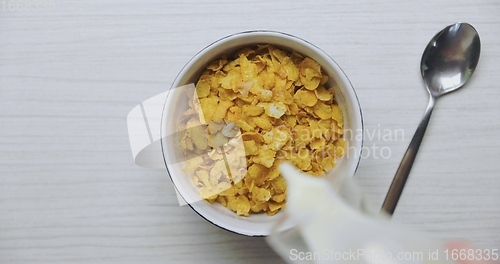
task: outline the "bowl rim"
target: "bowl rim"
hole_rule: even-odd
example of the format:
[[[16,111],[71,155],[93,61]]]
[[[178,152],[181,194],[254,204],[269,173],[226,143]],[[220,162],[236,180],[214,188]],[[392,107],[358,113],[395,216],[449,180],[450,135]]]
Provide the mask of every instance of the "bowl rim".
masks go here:
[[[160,140],[163,159],[167,173],[175,189],[180,197],[185,200],[184,196],[179,190],[174,181],[171,175],[165,155],[165,144],[163,134],[164,130],[164,126],[168,100],[170,92],[174,87],[180,78],[193,63],[198,59],[200,55],[211,48],[228,39],[253,34],[270,34],[278,36],[291,38],[299,41],[311,46],[333,63],[338,69],[349,85],[348,89],[353,95],[359,111],[360,127],[361,137],[358,156],[352,175],[349,177],[353,177],[357,171],[361,158],[361,153],[364,143],[364,124],[362,111],[358,96],[350,80],[344,71],[334,59],[330,55],[320,48],[312,43],[304,39],[288,33],[272,30],[266,30],[260,29],[258,30],[250,30],[234,33],[218,39],[207,45],[190,58],[177,74],[167,92],[162,111],[160,126],[160,135],[162,135]],[[252,237],[265,237],[270,234],[255,234],[241,233],[218,224],[208,218],[189,203],[187,203],[191,209],[204,219],[214,225],[220,228],[235,234]]]

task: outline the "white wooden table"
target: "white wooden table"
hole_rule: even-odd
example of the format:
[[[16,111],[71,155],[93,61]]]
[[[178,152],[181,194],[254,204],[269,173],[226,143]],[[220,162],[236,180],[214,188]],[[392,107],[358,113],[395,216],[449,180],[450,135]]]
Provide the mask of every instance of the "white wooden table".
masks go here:
[[[268,247],[263,238],[248,238],[221,230],[202,219],[188,207],[178,207],[174,190],[164,171],[138,168],[132,160],[126,129],[126,114],[139,102],[167,89],[180,69],[195,53],[214,40],[235,32],[254,29],[272,29],[297,35],[317,45],[333,56],[349,77],[357,91],[363,111],[366,129],[404,129],[405,139],[386,141],[376,137],[366,142],[365,146],[388,147],[392,151],[388,159],[369,157],[362,160],[356,176],[377,205],[381,204],[396,169],[426,106],[427,96],[419,76],[420,55],[430,38],[444,26],[459,21],[472,23],[481,34],[482,52],[479,67],[467,87],[440,100],[394,218],[407,225],[431,232],[441,238],[465,238],[484,248],[500,248],[500,117],[500,2],[495,0],[389,1],[270,1],[148,1],[110,0],[92,1],[54,0],[46,11],[33,12],[18,10],[28,4],[25,0],[13,1],[20,5],[9,11],[9,0],[5,0],[0,13],[0,263],[228,263],[281,263],[279,257]]]

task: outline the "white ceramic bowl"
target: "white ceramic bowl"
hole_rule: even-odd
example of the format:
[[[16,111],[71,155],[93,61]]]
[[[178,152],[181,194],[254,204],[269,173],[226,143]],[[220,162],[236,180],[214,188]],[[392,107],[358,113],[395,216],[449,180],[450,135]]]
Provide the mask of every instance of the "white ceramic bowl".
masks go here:
[[[335,88],[335,95],[338,102],[343,111],[344,117],[348,154],[338,160],[335,168],[325,177],[352,177],[357,169],[362,147],[362,133],[363,129],[362,116],[358,100],[352,85],[342,70],[330,56],[314,45],[300,38],[284,33],[272,31],[249,31],[231,35],[214,42],[202,50],[189,61],[180,72],[173,83],[166,100],[163,111],[161,130],[162,142],[162,149],[168,173],[174,185],[180,194],[198,214],[210,222],[224,229],[240,234],[250,236],[264,236],[269,235],[272,227],[276,222],[281,211],[272,217],[265,214],[254,214],[247,217],[238,216],[233,212],[217,203],[210,204],[200,199],[197,189],[193,186],[192,179],[183,173],[181,164],[177,162],[174,149],[179,140],[171,136],[177,132],[180,114],[186,109],[186,103],[182,101],[182,88],[177,88],[191,83],[195,83],[208,63],[218,58],[223,54],[228,54],[247,46],[268,43],[281,48],[296,51],[317,61],[328,75],[334,79],[337,84]],[[284,229],[291,228],[291,222],[283,225]]]

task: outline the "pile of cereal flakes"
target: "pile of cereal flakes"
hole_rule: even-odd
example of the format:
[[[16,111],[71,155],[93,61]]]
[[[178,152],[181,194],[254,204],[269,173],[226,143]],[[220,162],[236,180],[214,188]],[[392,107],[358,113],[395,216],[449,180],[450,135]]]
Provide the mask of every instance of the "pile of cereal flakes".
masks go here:
[[[334,81],[329,81],[317,62],[296,52],[282,50],[270,45],[257,45],[238,51],[232,60],[225,56],[209,64],[204,71],[196,84],[194,96],[189,99],[189,108],[182,114],[181,137],[181,151],[186,155],[193,155],[185,163],[183,170],[199,189],[201,197],[211,203],[217,202],[240,215],[247,216],[251,213],[265,212],[272,216],[285,206],[286,198],[286,182],[280,174],[278,167],[281,162],[289,161],[303,171],[312,175],[321,176],[334,167],[336,159],[344,154],[345,142],[343,138],[343,117],[342,112],[335,99],[333,89]]]

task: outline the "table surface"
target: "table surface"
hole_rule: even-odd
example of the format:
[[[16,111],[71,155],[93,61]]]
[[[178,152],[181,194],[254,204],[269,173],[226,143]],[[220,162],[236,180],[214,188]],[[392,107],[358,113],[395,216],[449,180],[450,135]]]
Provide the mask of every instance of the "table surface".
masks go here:
[[[466,87],[439,100],[418,157],[394,217],[395,221],[432,233],[443,239],[466,239],[483,248],[500,248],[500,136],[500,88],[500,2],[494,0],[388,1],[217,1],[141,1],[119,0],[94,1],[56,0],[50,3],[46,11],[24,11],[28,0],[4,0],[0,13],[0,263],[199,263],[278,263],[282,262],[262,238],[249,238],[221,230],[202,219],[187,206],[178,206],[174,190],[164,171],[140,168],[133,163],[127,134],[126,115],[136,104],[167,89],[183,65],[198,51],[213,41],[232,33],[254,29],[272,29],[296,35],[316,44],[332,56],[348,75],[358,94],[364,117],[366,132],[403,129],[405,137],[389,140],[376,135],[366,139],[365,146],[374,152],[362,159],[356,177],[377,206],[381,205],[396,169],[427,104],[427,95],[420,79],[419,66],[421,54],[431,37],[448,24],[463,21],[473,24],[481,34],[482,52],[479,67]],[[386,159],[374,154],[383,148],[391,153]]]

